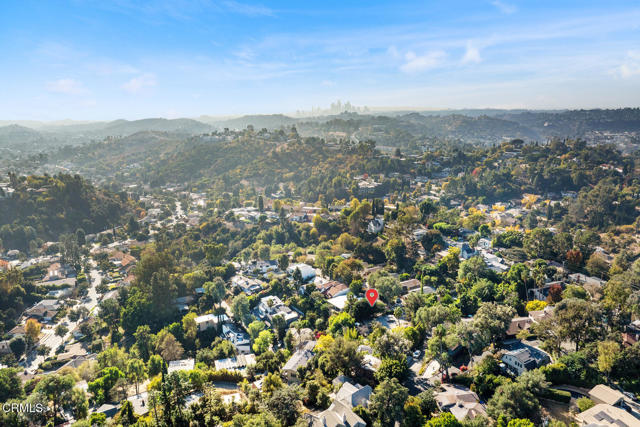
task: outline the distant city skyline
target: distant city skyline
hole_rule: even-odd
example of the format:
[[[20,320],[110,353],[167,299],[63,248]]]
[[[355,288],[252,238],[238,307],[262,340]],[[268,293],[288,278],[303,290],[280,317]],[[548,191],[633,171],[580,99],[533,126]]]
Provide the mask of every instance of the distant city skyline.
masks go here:
[[[0,6],[0,47],[3,53],[3,66],[0,70],[0,120],[99,120],[188,117],[286,113],[328,107],[338,99],[372,109],[479,109],[483,108],[532,109],[611,108],[640,107],[640,6],[626,1],[523,1],[507,0],[428,2],[420,1],[351,3],[328,1],[320,3],[296,2],[192,1],[76,0],[67,2],[7,1]]]

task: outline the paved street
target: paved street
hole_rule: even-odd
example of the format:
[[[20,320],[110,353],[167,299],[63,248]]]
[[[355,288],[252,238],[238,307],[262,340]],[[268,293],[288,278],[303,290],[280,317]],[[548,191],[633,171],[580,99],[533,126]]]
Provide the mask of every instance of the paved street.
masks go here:
[[[54,325],[43,325],[43,327],[38,345],[43,345],[50,348],[49,354],[45,356],[36,354],[35,348],[29,355],[26,362],[25,369],[28,373],[35,373],[41,363],[48,357],[55,355],[55,351],[62,343],[71,338],[71,333],[79,322],[73,322],[66,316]],[[86,302],[81,302],[74,307],[74,309],[84,306],[91,314],[97,306],[99,301],[99,296],[96,290],[96,286],[102,281],[103,276],[92,259],[88,261],[92,268],[89,275],[90,284],[88,291]],[[67,322],[68,332],[64,337],[60,337],[55,334],[55,328],[58,324]]]

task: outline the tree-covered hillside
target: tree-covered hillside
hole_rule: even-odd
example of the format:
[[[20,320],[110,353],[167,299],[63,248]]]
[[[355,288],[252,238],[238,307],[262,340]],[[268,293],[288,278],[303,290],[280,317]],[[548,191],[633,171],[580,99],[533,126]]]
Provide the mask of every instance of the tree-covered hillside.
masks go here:
[[[84,179],[77,175],[60,174],[55,176],[36,176],[20,177],[10,174],[10,185],[15,191],[11,197],[0,200],[0,237],[5,248],[28,250],[30,242],[38,238],[56,239],[63,233],[75,232],[80,229],[87,233],[99,232],[120,223],[123,214],[127,212],[127,194],[117,194],[95,187]]]

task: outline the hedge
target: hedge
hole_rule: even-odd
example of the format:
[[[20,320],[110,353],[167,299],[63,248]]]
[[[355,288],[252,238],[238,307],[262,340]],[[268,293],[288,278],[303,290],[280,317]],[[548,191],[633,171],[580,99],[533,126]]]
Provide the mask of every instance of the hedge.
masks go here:
[[[569,403],[571,399],[571,393],[567,391],[549,388],[541,396],[541,397],[552,400],[564,403]]]

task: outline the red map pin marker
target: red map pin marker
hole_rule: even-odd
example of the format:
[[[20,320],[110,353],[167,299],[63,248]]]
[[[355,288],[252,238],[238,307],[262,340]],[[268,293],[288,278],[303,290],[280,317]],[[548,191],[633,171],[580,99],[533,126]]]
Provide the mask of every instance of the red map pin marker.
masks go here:
[[[373,307],[377,300],[379,296],[378,291],[375,289],[368,289],[365,294],[365,296],[368,301],[372,307]]]

